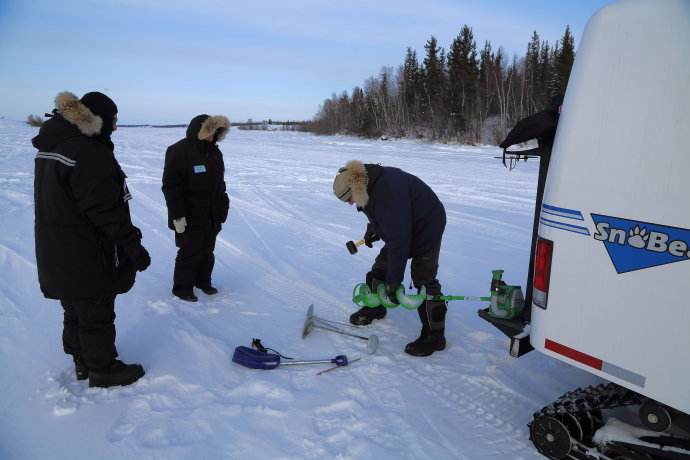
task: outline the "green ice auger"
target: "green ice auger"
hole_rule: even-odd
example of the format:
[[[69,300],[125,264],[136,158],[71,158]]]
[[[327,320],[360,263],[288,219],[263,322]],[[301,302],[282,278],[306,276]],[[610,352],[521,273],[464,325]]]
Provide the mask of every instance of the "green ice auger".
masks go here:
[[[368,285],[364,283],[360,283],[355,286],[353,292],[353,301],[357,306],[373,308],[381,306],[392,308],[399,306],[412,310],[419,308],[426,300],[449,301],[470,301],[491,302],[488,311],[490,316],[503,319],[511,319],[519,315],[524,307],[524,299],[520,286],[507,285],[502,279],[504,270],[492,270],[491,296],[471,296],[453,295],[434,296],[426,294],[426,286],[422,287],[419,293],[415,295],[406,295],[404,286],[400,285],[396,291],[397,304],[390,301],[386,292],[385,285],[381,283],[377,288],[376,292],[372,292]]]
[[[488,302],[492,300],[490,296],[483,297],[471,296],[453,296],[449,295],[437,296],[427,295],[425,286],[422,287],[418,295],[406,295],[404,286],[400,285],[395,293],[399,304],[391,302],[386,293],[384,284],[379,285],[376,292],[372,292],[368,285],[364,283],[359,283],[354,287],[353,294],[353,302],[360,307],[365,307],[374,308],[379,306],[383,306],[387,308],[393,308],[401,306],[407,309],[414,310],[421,306],[423,302],[427,300],[448,301],[454,300],[471,301],[479,301]]]

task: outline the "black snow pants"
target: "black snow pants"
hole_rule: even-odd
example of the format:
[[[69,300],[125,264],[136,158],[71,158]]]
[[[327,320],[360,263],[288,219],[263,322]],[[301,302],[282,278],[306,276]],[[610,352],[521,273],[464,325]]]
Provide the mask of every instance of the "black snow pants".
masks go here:
[[[442,295],[441,285],[436,277],[438,272],[438,264],[441,245],[440,240],[435,247],[426,253],[412,257],[411,268],[411,277],[415,288],[419,291],[422,286],[426,286],[427,295]],[[447,310],[446,301],[426,301],[417,309],[422,325],[422,333],[437,332],[443,333],[445,326],[445,318]],[[385,280],[388,256],[386,247],[384,246],[375,260],[367,279]]]
[[[211,286],[211,276],[215,261],[214,254],[216,237],[220,231],[220,223],[202,227],[189,227],[181,234],[175,233],[175,240],[178,251],[175,262],[173,285],[173,292],[181,294],[192,294],[194,286],[203,287]]]
[[[60,301],[64,311],[62,342],[65,353],[72,355],[75,359],[79,359],[90,369],[102,369],[110,365],[117,356],[115,341],[116,334],[114,321],[116,316],[114,311],[115,295],[109,295],[99,299],[80,299],[76,300],[64,299]]]

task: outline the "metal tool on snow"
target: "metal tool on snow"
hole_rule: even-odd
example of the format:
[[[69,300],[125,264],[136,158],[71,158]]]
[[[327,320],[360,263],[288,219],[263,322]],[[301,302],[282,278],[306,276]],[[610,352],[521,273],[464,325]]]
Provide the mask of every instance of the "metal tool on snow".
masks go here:
[[[350,254],[355,255],[358,251],[358,246],[361,246],[365,244],[365,240],[362,239],[355,242],[353,241],[349,241],[345,244]]]
[[[378,338],[376,335],[364,336],[350,331],[356,327],[348,324],[322,318],[314,314],[314,307],[312,303],[308,308],[302,332],[302,338],[304,338],[311,333],[313,329],[317,328],[356,338],[363,340],[367,340],[369,344],[375,344],[374,353],[378,344]]]
[[[372,292],[368,285],[364,283],[359,283],[354,287],[352,300],[357,306],[374,308],[380,306],[388,308],[394,308],[400,306],[407,309],[414,310],[418,308],[426,301],[478,301],[491,303],[489,313],[496,318],[510,319],[518,315],[524,307],[524,299],[520,286],[511,286],[502,281],[503,270],[492,270],[491,296],[438,295],[434,296],[426,294],[426,287],[422,286],[418,294],[406,295],[404,286],[400,285],[396,291],[397,303],[392,302],[387,295],[385,285],[380,284],[375,292]]]
[[[302,338],[306,338],[315,328],[321,329],[356,338],[368,341],[369,337],[355,333],[343,328],[343,326],[348,326],[344,323],[340,323],[333,321],[323,319],[313,314],[313,305],[310,305],[309,309],[308,309],[302,333]]]
[[[304,338],[317,328],[360,339],[367,341],[367,347],[365,351],[366,355],[372,355],[377,351],[379,343],[378,335],[373,334],[367,337],[349,331],[357,327],[349,324],[343,323],[322,318],[314,314],[314,309],[313,304],[308,308],[303,329],[302,337]],[[316,374],[319,375],[331,371],[339,367],[336,362],[336,366],[323,370]],[[363,355],[358,355],[349,362],[354,362],[362,359]]]

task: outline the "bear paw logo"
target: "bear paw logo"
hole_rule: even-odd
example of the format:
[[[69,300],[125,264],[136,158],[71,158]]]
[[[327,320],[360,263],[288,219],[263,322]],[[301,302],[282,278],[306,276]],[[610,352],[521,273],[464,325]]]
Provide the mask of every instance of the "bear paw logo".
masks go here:
[[[644,248],[649,238],[649,235],[644,227],[641,230],[639,226],[635,226],[635,228],[630,230],[629,233],[628,244],[633,247],[640,249]]]

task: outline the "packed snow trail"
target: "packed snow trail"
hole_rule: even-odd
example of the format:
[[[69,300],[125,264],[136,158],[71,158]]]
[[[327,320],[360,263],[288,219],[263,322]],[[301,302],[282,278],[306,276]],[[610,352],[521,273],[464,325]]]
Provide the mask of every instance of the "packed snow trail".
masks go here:
[[[522,163],[510,174],[495,158],[497,148],[441,145],[408,141],[380,142],[344,137],[318,137],[300,133],[233,130],[222,143],[231,205],[229,219],[218,239],[213,280],[221,293],[192,305],[173,298],[170,292],[175,248],[160,187],[165,148],[184,135],[184,129],[122,128],[113,135],[116,155],[128,177],[134,223],[141,228],[153,262],[148,270],[139,274],[133,290],[117,299],[117,346],[123,360],[142,362],[148,374],[132,387],[95,390],[74,379],[71,362],[61,349],[61,308],[57,302],[43,299],[37,285],[33,240],[33,129],[20,122],[0,120],[0,375],[0,459],[92,458],[95,451],[101,459],[143,458],[164,459],[207,458],[252,459],[276,458],[537,459],[525,426],[534,412],[569,389],[596,382],[592,376],[534,352],[516,361],[507,355],[507,339],[475,315],[480,303],[450,303],[446,333],[448,349],[425,359],[404,355],[404,345],[418,336],[420,326],[417,314],[401,309],[390,310],[386,319],[364,329],[364,334],[375,333],[382,339],[376,355],[316,377],[318,366],[261,371],[244,368],[230,362],[235,345],[249,345],[253,336],[288,355],[306,359],[363,352],[363,342],[316,329],[303,341],[301,331],[307,306],[313,302],[318,316],[343,322],[355,308],[350,301],[352,287],[363,279],[378,251],[363,247],[352,257],[344,242],[362,237],[366,218],[332,196],[331,186],[336,170],[350,158],[400,167],[427,181],[443,201],[449,216],[441,254],[439,278],[446,294],[487,295],[492,268],[504,268],[507,283],[525,284],[537,162]]]

